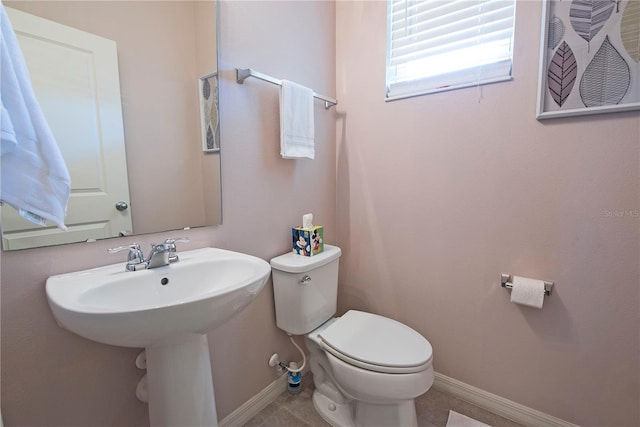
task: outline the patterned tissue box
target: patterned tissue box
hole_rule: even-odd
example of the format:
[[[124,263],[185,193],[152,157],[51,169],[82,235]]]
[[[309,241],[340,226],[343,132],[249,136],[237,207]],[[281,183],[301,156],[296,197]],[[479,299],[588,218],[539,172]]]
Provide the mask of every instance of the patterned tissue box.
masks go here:
[[[324,249],[323,236],[324,229],[323,226],[314,226],[310,228],[297,227],[292,229],[292,234],[293,252],[305,256],[313,256],[322,253]]]

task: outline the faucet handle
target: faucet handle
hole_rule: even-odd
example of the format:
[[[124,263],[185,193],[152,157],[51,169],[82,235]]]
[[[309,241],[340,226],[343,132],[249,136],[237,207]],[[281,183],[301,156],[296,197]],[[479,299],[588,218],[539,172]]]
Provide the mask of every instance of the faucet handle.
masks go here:
[[[144,262],[144,256],[141,249],[139,244],[135,243],[131,243],[133,244],[107,249],[108,253],[113,254],[126,250],[129,250],[128,259],[127,257],[128,264],[134,264]]]
[[[172,263],[179,261],[179,257],[178,257],[175,243],[179,242],[186,243],[190,242],[190,237],[182,237],[180,238],[167,238],[164,243],[168,249],[170,253],[169,258],[169,262]]]
[[[179,238],[167,238],[164,243],[170,245],[175,245],[175,243],[186,243],[190,242],[190,238],[188,237],[183,237]]]

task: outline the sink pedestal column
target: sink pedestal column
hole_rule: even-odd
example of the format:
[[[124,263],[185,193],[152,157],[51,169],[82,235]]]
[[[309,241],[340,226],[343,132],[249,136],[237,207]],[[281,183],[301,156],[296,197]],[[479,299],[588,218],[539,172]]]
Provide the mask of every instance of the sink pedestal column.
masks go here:
[[[149,404],[150,426],[218,426],[207,336],[200,334],[189,334],[172,341],[146,348]]]

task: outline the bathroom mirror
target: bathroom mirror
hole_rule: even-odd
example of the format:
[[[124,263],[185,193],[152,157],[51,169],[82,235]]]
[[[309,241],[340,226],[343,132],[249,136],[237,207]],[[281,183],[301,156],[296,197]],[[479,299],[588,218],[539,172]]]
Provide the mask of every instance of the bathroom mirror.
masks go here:
[[[39,227],[21,218],[12,207],[2,206],[3,250],[11,250],[181,229],[221,223],[220,151],[217,92],[216,2],[212,1],[58,1],[5,0],[5,5],[25,57],[35,92],[64,157],[72,179],[72,192],[65,222],[70,231],[63,232],[53,226]]]

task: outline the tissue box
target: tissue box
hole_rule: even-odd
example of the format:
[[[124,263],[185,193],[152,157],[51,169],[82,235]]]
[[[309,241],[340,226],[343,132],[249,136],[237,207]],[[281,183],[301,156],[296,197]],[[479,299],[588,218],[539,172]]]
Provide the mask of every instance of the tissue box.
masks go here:
[[[323,226],[315,226],[310,228],[297,227],[292,229],[293,252],[305,256],[312,256],[323,252],[324,249]]]

